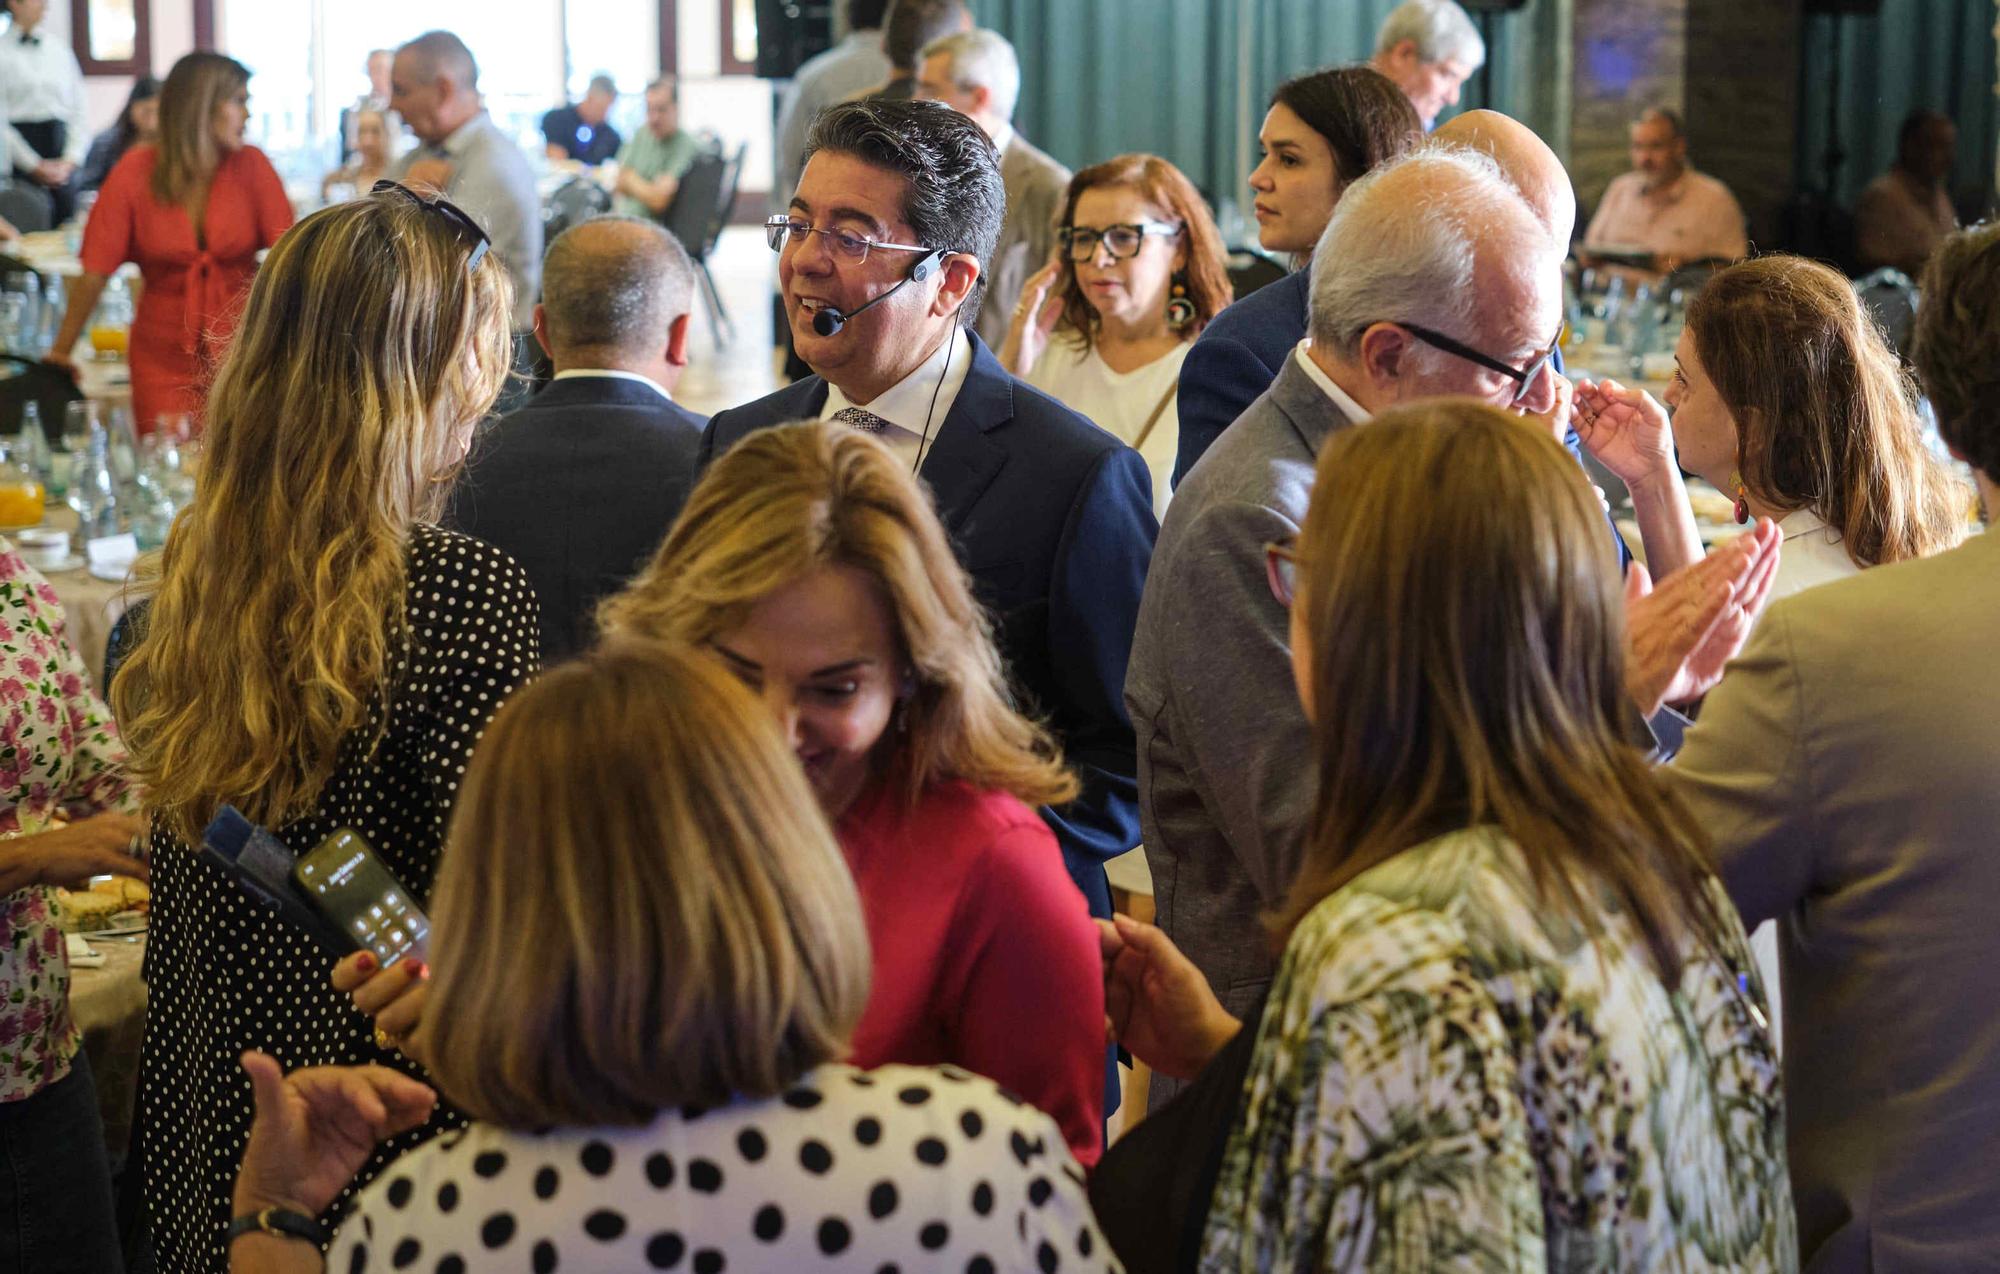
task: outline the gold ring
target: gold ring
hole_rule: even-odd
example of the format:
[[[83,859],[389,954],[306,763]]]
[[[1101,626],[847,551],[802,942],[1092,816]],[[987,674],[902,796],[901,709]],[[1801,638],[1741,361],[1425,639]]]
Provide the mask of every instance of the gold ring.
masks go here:
[[[374,1041],[377,1047],[385,1051],[392,1051],[396,1049],[397,1045],[395,1037],[379,1025],[374,1028]]]

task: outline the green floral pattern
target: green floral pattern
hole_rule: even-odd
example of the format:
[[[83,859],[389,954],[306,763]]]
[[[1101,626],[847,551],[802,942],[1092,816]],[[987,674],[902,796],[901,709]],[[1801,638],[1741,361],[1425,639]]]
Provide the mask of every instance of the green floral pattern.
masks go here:
[[[60,812],[80,816],[133,806],[133,795],[123,774],[125,754],[109,711],[90,686],[84,664],[66,640],[59,601],[50,585],[20,558],[8,541],[0,538],[0,836],[39,832]],[[24,1099],[66,1076],[81,1040],[68,1005],[69,966],[53,890],[37,885],[0,897],[0,1102]]]
[[[1782,1271],[1797,1268],[1797,1241],[1786,1164],[1778,1062],[1764,1017],[1764,997],[1736,913],[1713,880],[1708,887],[1725,926],[1710,949],[1691,941],[1678,987],[1662,985],[1638,928],[1609,895],[1597,899],[1603,930],[1594,938],[1540,900],[1521,850],[1491,828],[1440,836],[1359,877],[1321,902],[1294,931],[1268,998],[1240,1114],[1229,1143],[1204,1234],[1203,1270],[1508,1271]]]

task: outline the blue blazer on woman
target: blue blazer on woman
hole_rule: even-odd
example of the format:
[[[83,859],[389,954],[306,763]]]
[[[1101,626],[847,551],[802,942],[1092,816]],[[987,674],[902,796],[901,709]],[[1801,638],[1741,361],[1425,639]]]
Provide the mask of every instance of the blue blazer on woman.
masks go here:
[[[974,355],[967,377],[919,469],[977,597],[994,619],[996,641],[1023,710],[1047,721],[1083,784],[1083,795],[1066,806],[1042,810],[1062,846],[1067,866],[1097,916],[1109,916],[1109,894],[1102,864],[1139,844],[1135,733],[1122,699],[1126,670],[1157,527],[1149,472],[1138,454],[1076,412],[1012,377],[969,330]],[[813,375],[752,403],[715,415],[702,439],[702,465],[755,429],[819,416],[827,399],[827,383]]]

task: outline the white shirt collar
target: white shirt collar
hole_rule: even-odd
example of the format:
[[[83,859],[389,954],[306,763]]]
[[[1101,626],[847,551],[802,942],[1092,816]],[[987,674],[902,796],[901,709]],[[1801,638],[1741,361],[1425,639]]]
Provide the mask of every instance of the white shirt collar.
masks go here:
[[[820,414],[822,420],[831,419],[841,410],[856,405],[887,422],[884,438],[899,454],[907,450],[914,465],[936,440],[967,377],[972,360],[972,339],[956,322],[945,341],[949,353],[942,359],[936,350],[902,380],[865,405],[854,404],[839,387],[828,381],[828,396]]]
[[[671,394],[663,385],[649,377],[636,373],[616,369],[575,368],[556,372],[552,379],[556,381],[585,378],[607,378],[631,381],[647,386],[669,402],[673,401]]]
[[[1016,131],[1010,123],[1002,123],[991,139],[997,153],[1004,154],[1016,135]]]
[[[1296,360],[1311,379],[1347,417],[1350,423],[1358,424],[1370,420],[1373,414],[1364,409],[1325,372],[1309,354],[1310,338],[1300,341],[1295,350]]]

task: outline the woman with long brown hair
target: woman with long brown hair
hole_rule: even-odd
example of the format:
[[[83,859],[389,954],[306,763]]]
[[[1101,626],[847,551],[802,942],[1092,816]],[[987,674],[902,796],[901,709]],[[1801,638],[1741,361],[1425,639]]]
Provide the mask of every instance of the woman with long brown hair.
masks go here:
[[[1585,443],[1631,490],[1642,525],[1678,524],[1678,542],[1665,547],[1675,561],[1700,556],[1675,467],[1695,473],[1735,500],[1738,522],[1766,516],[1777,522],[1784,542],[1773,596],[1779,597],[1874,566],[1931,555],[1963,540],[1971,497],[1924,444],[1913,382],[1844,277],[1827,266],[1795,256],[1769,255],[1733,265],[1715,274],[1689,304],[1667,401],[1672,417],[1647,395],[1612,382],[1578,385],[1576,426]],[[1652,520],[1643,506],[1662,497],[1677,505]]]
[[[1332,438],[1319,458],[1309,515],[1296,544],[1269,547],[1273,589],[1290,607],[1294,676],[1313,729],[1318,796],[1298,878],[1272,927],[1285,949],[1263,1013],[1246,1040],[1159,931],[1122,922],[1113,946],[1113,1017],[1130,1046],[1179,1068],[1234,1048],[1244,1076],[1200,1242],[1202,1269],[1347,1268],[1427,1270],[1469,1261],[1483,1268],[1794,1269],[1797,1255],[1776,1058],[1740,921],[1710,866],[1706,838],[1634,743],[1637,718],[1624,686],[1622,583],[1595,496],[1570,457],[1543,429],[1471,401],[1446,400],[1399,409]],[[1155,1009],[1170,984],[1193,1006],[1162,1053]]]
[[[498,549],[431,525],[472,434],[509,373],[511,286],[480,230],[458,210],[395,188],[313,214],[279,240],[251,287],[243,322],[214,380],[202,472],[193,503],[171,525],[136,646],[115,678],[113,698],[153,825],[155,894],[148,976],[151,997],[140,1079],[138,1150],[161,1268],[175,1272],[223,1268],[229,1165],[241,1157],[250,1106],[237,1056],[259,1048],[290,1066],[396,1060],[328,984],[329,959],[307,938],[252,902],[194,850],[220,805],[231,804],[302,854],[338,828],[355,829],[420,904],[428,896],[449,813],[472,746],[491,714],[537,665],[537,607],[524,573]],[[415,1138],[405,1137],[374,1159],[364,1178]]]
[[[195,52],[182,57],[169,72],[159,98],[159,135],[156,143],[134,145],[110,171],[86,226],[81,254],[84,273],[72,286],[64,319],[47,361],[75,373],[71,353],[109,278],[127,260],[139,264],[144,283],[128,349],[135,416],[140,431],[151,431],[162,414],[201,413],[203,381],[227,341],[246,285],[256,270],[256,254],[274,243],[294,219],[282,182],[262,151],[245,143],[249,70],[221,53]]]
[[[1202,328],[1234,298],[1220,234],[1199,192],[1176,167],[1157,156],[1131,153],[1079,171],[1071,180],[1058,226],[1058,258],[1025,283],[1000,359],[1008,369],[1139,450],[1153,475],[1156,513],[1165,510],[1179,431],[1175,400],[1181,366]]]

